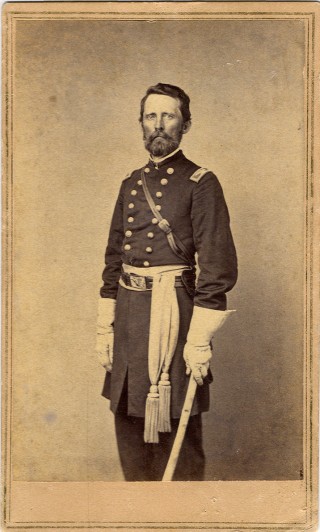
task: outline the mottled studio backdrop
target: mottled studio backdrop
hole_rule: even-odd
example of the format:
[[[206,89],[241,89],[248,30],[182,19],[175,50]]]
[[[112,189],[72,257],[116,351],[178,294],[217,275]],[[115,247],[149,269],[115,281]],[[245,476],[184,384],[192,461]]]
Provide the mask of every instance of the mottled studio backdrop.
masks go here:
[[[190,96],[193,126],[182,142],[186,156],[218,174],[228,203],[239,260],[239,281],[229,297],[229,306],[238,312],[218,334],[213,362],[212,408],[205,416],[205,442],[208,480],[298,479],[302,465],[303,397],[303,324],[305,156],[304,151],[304,22],[290,20],[124,21],[30,21],[17,21],[14,86],[14,275],[13,308],[14,329],[12,451],[14,479],[40,481],[122,480],[113,433],[113,420],[106,401],[100,396],[104,375],[94,353],[96,315],[104,253],[112,211],[121,180],[147,160],[138,123],[139,103],[147,87],[160,81],[181,85]]]

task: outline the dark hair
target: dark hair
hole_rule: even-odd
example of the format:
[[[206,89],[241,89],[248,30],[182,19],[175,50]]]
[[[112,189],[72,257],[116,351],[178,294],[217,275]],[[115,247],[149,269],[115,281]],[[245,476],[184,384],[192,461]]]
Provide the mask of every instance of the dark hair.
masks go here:
[[[184,123],[191,120],[191,115],[189,106],[190,104],[190,99],[186,93],[182,89],[177,86],[161,83],[155,85],[148,88],[144,97],[142,98],[140,106],[140,116],[139,121],[142,122],[145,102],[148,96],[152,94],[156,94],[169,96],[179,100],[180,104],[180,108],[182,115]]]

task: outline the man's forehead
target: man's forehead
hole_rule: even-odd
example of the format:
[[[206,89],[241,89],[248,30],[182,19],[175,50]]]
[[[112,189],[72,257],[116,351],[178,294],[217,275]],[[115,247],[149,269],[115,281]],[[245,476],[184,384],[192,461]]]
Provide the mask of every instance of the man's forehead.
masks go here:
[[[149,113],[153,111],[159,111],[163,112],[168,111],[180,111],[180,104],[179,100],[173,97],[167,95],[157,94],[150,94],[145,101],[144,110],[145,113]]]

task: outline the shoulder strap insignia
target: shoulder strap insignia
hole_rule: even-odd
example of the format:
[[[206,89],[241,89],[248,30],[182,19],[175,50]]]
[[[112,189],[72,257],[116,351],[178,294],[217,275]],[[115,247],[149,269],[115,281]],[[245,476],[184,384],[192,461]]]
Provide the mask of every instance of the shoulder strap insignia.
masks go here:
[[[200,168],[194,172],[190,177],[189,179],[197,183],[198,183],[205,174],[209,172],[209,170],[205,168]]]

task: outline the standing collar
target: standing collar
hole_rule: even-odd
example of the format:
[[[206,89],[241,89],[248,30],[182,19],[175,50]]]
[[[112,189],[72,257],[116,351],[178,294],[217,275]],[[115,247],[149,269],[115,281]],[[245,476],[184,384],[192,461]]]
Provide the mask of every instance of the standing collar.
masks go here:
[[[157,168],[162,166],[165,164],[169,164],[183,157],[183,153],[181,149],[178,148],[178,149],[157,161],[155,161],[150,157],[148,165],[149,167],[153,167]]]
[[[157,158],[157,160],[155,160],[151,154],[150,159],[156,165],[164,161],[169,158],[170,158],[174,155],[179,151],[180,151],[179,146],[178,148],[169,154],[161,158]]]

